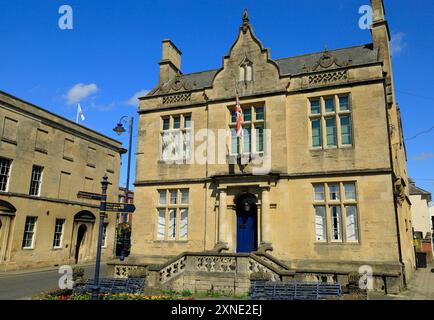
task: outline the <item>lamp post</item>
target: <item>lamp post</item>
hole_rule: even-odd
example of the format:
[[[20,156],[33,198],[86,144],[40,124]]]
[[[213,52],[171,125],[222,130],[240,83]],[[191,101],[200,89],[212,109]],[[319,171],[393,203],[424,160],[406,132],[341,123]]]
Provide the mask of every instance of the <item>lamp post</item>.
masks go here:
[[[128,156],[127,171],[127,176],[126,187],[125,198],[124,202],[128,204],[129,196],[129,191],[130,173],[132,146],[133,123],[134,118],[130,116],[123,116],[119,121],[118,125],[112,131],[116,132],[119,136],[126,132],[124,125],[128,124],[129,138]],[[122,247],[121,251],[120,260],[123,262],[125,253],[125,232],[122,236]],[[122,221],[126,223],[128,213],[124,213]]]
[[[102,189],[100,212],[99,231],[98,233],[97,250],[95,266],[95,272],[94,281],[92,289],[92,300],[98,300],[99,293],[100,289],[99,280],[100,270],[101,248],[102,242],[102,238],[104,222],[106,211],[107,188],[109,183],[107,175],[106,174],[101,182]]]

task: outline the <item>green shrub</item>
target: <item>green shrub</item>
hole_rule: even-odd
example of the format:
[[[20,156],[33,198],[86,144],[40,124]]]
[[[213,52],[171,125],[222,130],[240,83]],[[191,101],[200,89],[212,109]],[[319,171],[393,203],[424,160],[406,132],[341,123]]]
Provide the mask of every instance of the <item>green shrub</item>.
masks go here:
[[[73,279],[74,285],[81,284],[85,283],[86,281],[85,277],[84,276],[84,268],[80,267],[74,267],[73,270]]]
[[[181,294],[183,297],[187,297],[192,296],[192,293],[188,290],[183,290]]]

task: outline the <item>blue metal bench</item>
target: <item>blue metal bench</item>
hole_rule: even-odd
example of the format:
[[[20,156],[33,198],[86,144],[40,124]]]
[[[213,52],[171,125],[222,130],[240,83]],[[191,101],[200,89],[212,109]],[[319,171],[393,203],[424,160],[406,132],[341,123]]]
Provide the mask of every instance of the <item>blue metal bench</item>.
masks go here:
[[[142,293],[145,283],[145,279],[141,278],[115,279],[111,278],[100,279],[100,293],[116,294],[119,293]],[[92,292],[92,288],[94,283],[92,278],[83,285],[78,286],[73,289],[73,293],[83,294]]]
[[[336,283],[328,284],[330,283],[314,283],[292,282],[283,282],[261,281],[252,281],[249,297],[250,300],[317,300],[328,297],[336,297],[342,295],[342,289],[340,284]]]

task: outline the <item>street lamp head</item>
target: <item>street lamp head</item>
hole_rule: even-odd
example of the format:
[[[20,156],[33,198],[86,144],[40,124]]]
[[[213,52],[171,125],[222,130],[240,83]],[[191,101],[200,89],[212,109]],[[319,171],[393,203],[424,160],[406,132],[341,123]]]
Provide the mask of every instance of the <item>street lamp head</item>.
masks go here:
[[[126,131],[122,123],[118,123],[116,127],[112,130],[115,132],[119,135],[122,135],[125,131],[126,133]]]

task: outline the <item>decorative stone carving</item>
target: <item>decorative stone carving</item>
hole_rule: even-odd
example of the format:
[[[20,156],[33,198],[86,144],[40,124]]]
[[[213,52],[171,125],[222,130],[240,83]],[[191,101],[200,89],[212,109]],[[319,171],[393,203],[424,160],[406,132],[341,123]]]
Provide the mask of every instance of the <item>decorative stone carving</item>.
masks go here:
[[[397,197],[398,203],[401,206],[404,201],[406,197],[405,191],[405,187],[403,181],[403,179],[399,176],[398,175],[395,179],[395,184],[394,182],[395,188],[395,192]]]
[[[265,253],[269,251],[273,251],[273,247],[272,247],[271,243],[263,242],[261,242],[258,249],[258,252]]]
[[[325,49],[322,56],[320,58],[317,63],[313,66],[312,71],[326,70],[333,66],[338,67],[346,67],[352,62],[351,58],[346,62],[341,62],[332,54],[326,49]]]
[[[191,99],[191,93],[183,93],[185,94],[180,94],[167,96],[163,97],[163,104],[170,104],[174,103],[190,101]]]
[[[114,268],[114,278],[128,278],[130,270],[136,270],[137,268],[137,266],[118,265],[117,264]]]
[[[163,284],[184,271],[185,269],[186,256],[184,256],[179,259],[164,268],[160,270],[160,283]]]
[[[198,271],[215,272],[236,272],[236,261],[235,257],[228,257],[206,256],[199,256],[195,258],[195,264],[197,272]]]
[[[250,274],[255,273],[262,273],[269,274],[271,278],[269,279],[272,281],[279,281],[281,280],[280,275],[271,270],[265,266],[259,263],[255,260],[251,258],[249,260],[249,272]]]
[[[244,33],[246,33],[248,28],[249,28],[250,24],[249,22],[249,18],[247,9],[245,9],[243,14],[242,21],[242,29]]]
[[[196,82],[190,82],[183,78],[181,74],[178,71],[178,73],[175,77],[175,78],[165,85],[160,88],[160,91],[163,93],[177,92],[182,90],[183,91],[191,91],[196,84]]]
[[[344,81],[348,79],[348,73],[347,69],[342,71],[330,72],[317,74],[309,76],[309,85],[318,85],[331,83],[340,81]]]

